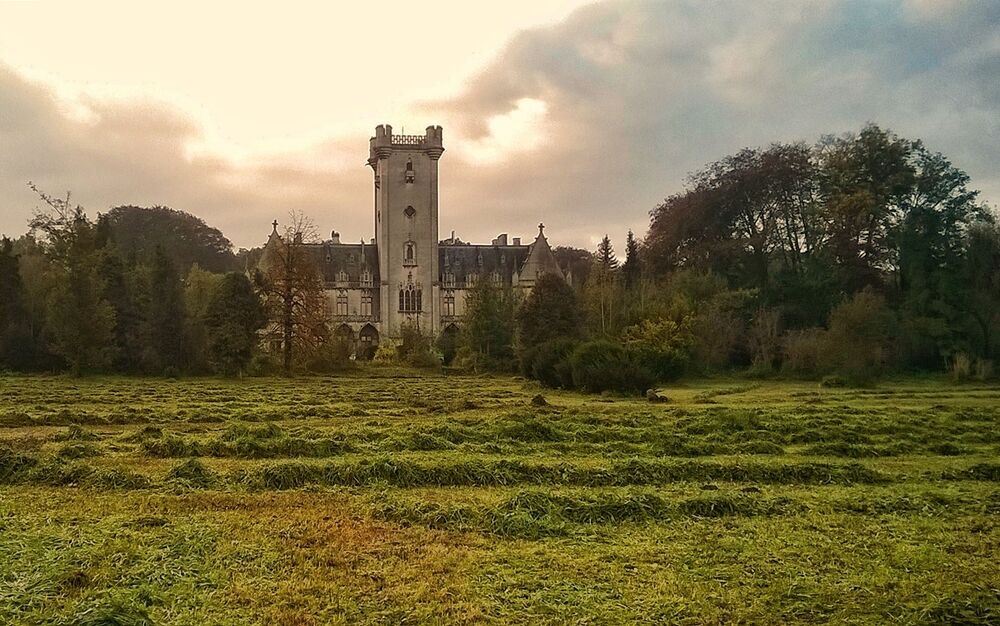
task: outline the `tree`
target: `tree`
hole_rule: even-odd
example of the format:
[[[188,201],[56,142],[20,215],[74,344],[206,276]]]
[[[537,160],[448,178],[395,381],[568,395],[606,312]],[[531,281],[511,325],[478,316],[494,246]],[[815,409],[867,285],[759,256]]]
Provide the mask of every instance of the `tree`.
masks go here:
[[[218,230],[209,226],[201,219],[188,213],[160,206],[149,208],[133,206],[119,206],[100,216],[98,222],[100,228],[122,257],[132,256],[140,263],[151,264],[158,248],[171,259],[180,274],[186,274],[192,265],[197,264],[213,272],[223,272],[237,269],[231,242]]]
[[[997,357],[997,344],[1000,333],[1000,227],[996,223],[982,222],[970,228],[967,236],[963,270],[960,275],[960,279],[967,289],[963,299],[963,308],[976,332],[971,333],[973,350],[988,360]]]
[[[203,372],[212,370],[209,353],[211,336],[205,321],[208,309],[225,275],[212,273],[195,264],[191,266],[184,280],[185,326],[188,364],[191,370]]]
[[[29,369],[33,363],[33,341],[25,298],[25,291],[20,272],[19,259],[14,250],[13,241],[3,236],[0,240],[0,368],[9,368],[17,370]]]
[[[263,296],[268,317],[270,338],[281,346],[284,375],[291,375],[296,359],[307,357],[321,347],[329,336],[326,302],[321,274],[308,254],[306,246],[317,238],[317,232],[312,222],[300,213],[292,212],[290,223],[281,237],[275,231],[267,244],[262,262],[263,270],[256,281]]]
[[[517,342],[521,350],[558,338],[579,338],[582,334],[582,321],[575,292],[562,277],[555,274],[543,274],[536,282],[531,292],[522,302],[516,312],[517,330]]]
[[[149,280],[149,300],[146,315],[146,326],[144,335],[146,339],[145,360],[148,370],[161,373],[187,370],[185,335],[185,307],[183,295],[183,287],[174,264],[164,251],[158,247],[155,252]]]
[[[267,322],[266,312],[250,281],[242,274],[230,273],[225,275],[211,294],[202,318],[207,330],[209,360],[215,371],[229,375],[241,375],[250,361],[259,342],[258,333]]]
[[[619,326],[617,323],[620,316],[622,298],[618,276],[618,263],[609,237],[605,235],[602,239],[594,256],[593,267],[585,292],[585,300],[589,309],[597,323],[595,329],[600,335],[606,336],[615,334]]]
[[[118,254],[106,248],[100,252],[97,271],[103,282],[102,296],[110,305],[114,313],[113,347],[112,366],[115,370],[125,372],[135,372],[141,370],[143,354],[143,317],[144,303],[140,282],[136,277],[136,266],[127,267]]]
[[[52,198],[31,185],[48,207],[36,212],[30,224],[32,232],[42,235],[45,254],[50,259],[53,276],[53,288],[49,295],[46,309],[47,333],[57,353],[68,362],[74,375],[106,369],[110,364],[113,343],[114,312],[109,303],[102,297],[103,285],[97,270],[98,260],[97,240],[94,225],[87,217],[82,207],[71,205],[69,193],[65,199]]]
[[[886,305],[885,298],[869,288],[861,291],[844,301],[831,312],[827,336],[829,352],[826,356],[833,369],[855,384],[867,384],[882,374],[889,360],[889,344],[893,329],[893,315]]]
[[[474,358],[474,366],[481,364],[490,369],[505,369],[514,357],[515,307],[514,296],[510,289],[499,286],[488,280],[481,280],[476,283],[466,296],[461,333],[462,347]]]
[[[641,272],[638,243],[632,230],[629,229],[626,236],[626,258],[622,268],[622,278],[625,289],[629,290],[638,285],[641,276]]]

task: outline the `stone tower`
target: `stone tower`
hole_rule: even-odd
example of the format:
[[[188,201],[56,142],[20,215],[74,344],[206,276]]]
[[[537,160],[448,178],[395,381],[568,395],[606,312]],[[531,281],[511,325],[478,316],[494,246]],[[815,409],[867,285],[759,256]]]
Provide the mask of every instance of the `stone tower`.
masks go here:
[[[391,125],[379,125],[370,141],[370,156],[368,162],[374,172],[374,215],[379,264],[382,334],[398,337],[400,326],[405,322],[417,323],[424,333],[436,336],[440,328],[438,253],[438,161],[444,151],[441,126],[428,126],[424,135],[393,135]]]

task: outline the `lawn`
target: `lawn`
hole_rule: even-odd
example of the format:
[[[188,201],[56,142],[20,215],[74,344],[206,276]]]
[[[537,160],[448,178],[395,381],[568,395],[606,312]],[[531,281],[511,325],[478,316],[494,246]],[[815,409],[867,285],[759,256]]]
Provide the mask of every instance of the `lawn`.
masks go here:
[[[1000,387],[928,379],[888,382],[871,389],[825,389],[814,383],[722,379],[690,382],[661,390],[669,402],[548,391],[516,378],[439,375],[372,369],[341,377],[243,380],[189,379],[0,377],[0,624],[106,624],[691,623],[1000,623]]]

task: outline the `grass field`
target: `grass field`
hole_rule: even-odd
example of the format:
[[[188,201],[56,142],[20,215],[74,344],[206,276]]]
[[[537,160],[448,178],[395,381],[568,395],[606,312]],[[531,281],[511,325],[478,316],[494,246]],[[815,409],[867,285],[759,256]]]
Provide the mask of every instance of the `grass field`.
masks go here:
[[[531,403],[538,388],[519,379],[424,375],[374,370],[340,378],[218,380],[94,379],[0,377],[0,624],[27,624],[628,623],[1000,623],[1000,387],[927,380],[886,383],[874,389],[821,389],[814,383],[703,381],[665,389],[669,403],[545,391],[546,406]]]

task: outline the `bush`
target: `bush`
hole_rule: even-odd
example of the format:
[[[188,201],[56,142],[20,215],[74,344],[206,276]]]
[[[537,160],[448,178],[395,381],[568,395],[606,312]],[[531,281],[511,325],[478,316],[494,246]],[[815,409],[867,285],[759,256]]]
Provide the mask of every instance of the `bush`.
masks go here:
[[[625,330],[624,335],[625,346],[637,364],[649,372],[659,381],[671,381],[680,378],[684,373],[690,360],[690,353],[694,342],[690,318],[686,318],[679,323],[669,319],[646,320]]]
[[[788,332],[784,338],[784,350],[782,367],[788,373],[797,375],[812,376],[820,374],[823,370],[824,354],[827,348],[827,334],[823,329],[817,328],[808,329]]]
[[[949,371],[953,379],[957,382],[961,382],[969,380],[972,376],[973,364],[972,358],[967,353],[956,353],[949,362]]]
[[[546,342],[538,346],[532,351],[533,357],[530,370],[530,376],[540,382],[543,386],[555,388],[564,388],[568,389],[573,387],[572,367],[569,358],[579,343],[575,340],[563,338]]]
[[[413,367],[428,368],[441,366],[441,359],[433,349],[431,338],[423,334],[417,324],[406,323],[401,326],[400,333],[400,342],[397,348],[399,359],[404,363]]]
[[[349,338],[334,337],[324,343],[311,357],[306,364],[306,369],[313,373],[326,373],[344,370],[352,367],[351,355],[353,351],[353,346]]]
[[[654,384],[656,378],[651,371],[637,362],[635,357],[618,344],[604,340],[582,343],[574,350],[569,359],[574,387],[589,392],[616,391],[623,392],[642,392]]]
[[[831,368],[854,385],[864,385],[872,382],[883,373],[887,363],[893,327],[893,318],[884,298],[870,289],[865,289],[840,304],[831,312],[828,335],[829,343],[828,357]]]

